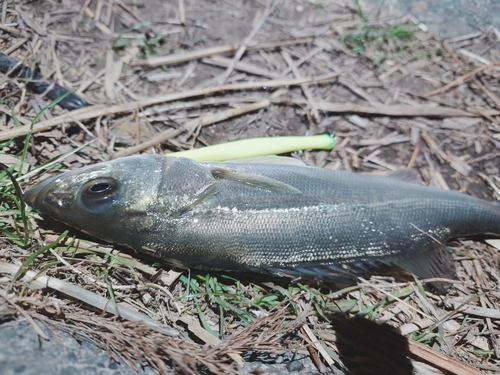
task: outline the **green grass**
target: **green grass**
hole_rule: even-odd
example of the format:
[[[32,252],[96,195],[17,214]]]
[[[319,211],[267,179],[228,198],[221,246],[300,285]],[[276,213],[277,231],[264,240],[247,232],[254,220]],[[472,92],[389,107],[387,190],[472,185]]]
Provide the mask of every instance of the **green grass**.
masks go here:
[[[136,24],[129,28],[121,32],[113,43],[112,49],[117,52],[122,51],[130,45],[137,45],[140,50],[138,57],[143,58],[147,58],[161,54],[163,55],[168,54],[181,53],[185,50],[176,45],[175,46],[166,44],[165,41],[166,35],[161,34],[141,39],[139,38],[128,38],[123,36],[130,32],[145,29],[153,24],[150,22],[142,22]],[[199,35],[200,29],[196,27],[185,27],[185,34],[184,38],[192,42],[199,42],[205,39],[204,35]],[[163,65],[162,70],[169,72],[169,67]]]
[[[341,41],[355,53],[359,55],[360,54],[369,47],[373,45],[379,48],[385,45],[393,45],[397,51],[401,50],[407,47],[409,41],[411,41],[415,33],[418,29],[418,25],[406,24],[382,25],[371,25],[361,24],[355,32],[343,35]]]
[[[26,163],[26,159],[34,125],[46,110],[54,106],[71,93],[68,92],[42,109],[34,118],[32,122],[21,149],[20,150],[13,139],[0,144],[0,148],[9,148],[18,150],[17,155],[8,155],[9,157],[17,159],[18,163],[10,166],[0,165],[0,233],[18,245],[25,247],[29,245],[29,233],[31,229],[27,217],[26,208],[20,184],[23,178],[23,172]],[[17,118],[13,111],[12,116],[13,121],[16,126],[23,126]]]
[[[393,53],[397,53],[407,49],[411,46],[415,46],[417,42],[414,37],[415,33],[419,30],[418,25],[402,23],[386,24],[382,24],[377,21],[369,23],[366,16],[357,0],[354,0],[354,4],[355,10],[361,20],[356,30],[345,34],[339,40],[352,51],[359,56],[372,47],[376,47],[377,52],[374,56],[366,55],[378,66]],[[378,21],[378,13],[376,18]]]
[[[29,224],[26,216],[25,207],[20,186],[17,182],[16,177],[17,173],[15,172],[13,167],[4,169],[0,174],[0,233],[19,246],[27,247],[29,240]]]

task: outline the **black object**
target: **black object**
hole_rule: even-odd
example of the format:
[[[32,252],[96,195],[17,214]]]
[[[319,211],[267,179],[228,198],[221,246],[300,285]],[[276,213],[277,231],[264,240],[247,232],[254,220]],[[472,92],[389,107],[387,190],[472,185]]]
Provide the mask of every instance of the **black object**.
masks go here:
[[[70,110],[80,109],[89,105],[86,101],[79,97],[75,94],[70,92],[66,89],[50,81],[43,81],[43,78],[41,74],[27,67],[16,60],[1,52],[0,53],[0,71],[12,78],[18,78],[26,80],[26,87],[37,94],[41,94],[46,92],[49,86],[53,85],[53,88],[48,91],[47,95],[51,100],[55,100],[66,94],[66,96],[57,104],[64,108]]]

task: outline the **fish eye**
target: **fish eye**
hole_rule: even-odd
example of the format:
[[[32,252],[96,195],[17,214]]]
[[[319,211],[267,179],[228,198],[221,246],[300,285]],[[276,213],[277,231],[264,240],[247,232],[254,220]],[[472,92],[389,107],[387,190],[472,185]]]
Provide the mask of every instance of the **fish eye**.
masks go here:
[[[102,181],[104,182],[96,182],[92,184],[91,185],[88,189],[88,192],[91,193],[102,193],[111,190],[112,188],[111,184],[107,181]]]
[[[117,181],[112,178],[100,178],[86,182],[81,190],[80,200],[84,207],[93,213],[99,213],[104,211],[111,206],[111,205],[117,198],[119,194],[119,186]]]

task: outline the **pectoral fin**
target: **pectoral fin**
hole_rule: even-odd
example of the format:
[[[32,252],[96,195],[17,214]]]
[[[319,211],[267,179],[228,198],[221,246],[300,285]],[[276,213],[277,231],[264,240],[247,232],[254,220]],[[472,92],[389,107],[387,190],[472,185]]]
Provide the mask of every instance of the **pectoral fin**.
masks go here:
[[[252,173],[233,170],[228,168],[214,167],[210,169],[213,177],[220,180],[225,179],[248,185],[265,190],[273,192],[292,194],[302,194],[301,191],[290,185],[275,179]]]
[[[184,213],[200,203],[218,193],[219,189],[215,178],[208,169],[193,160],[182,158],[169,158],[163,172],[163,177],[159,189],[158,195],[167,203],[161,206],[169,208],[168,214],[177,213]]]

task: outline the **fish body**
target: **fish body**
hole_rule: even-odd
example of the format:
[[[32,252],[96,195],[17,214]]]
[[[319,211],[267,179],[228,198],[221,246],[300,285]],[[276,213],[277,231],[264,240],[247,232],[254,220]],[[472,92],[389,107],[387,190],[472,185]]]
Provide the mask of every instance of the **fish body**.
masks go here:
[[[42,214],[103,240],[132,248],[177,264],[232,270],[246,270],[266,273],[340,280],[351,277],[368,265],[379,263],[396,264],[422,277],[454,277],[454,270],[451,255],[442,248],[450,238],[489,233],[500,235],[500,208],[493,203],[460,193],[428,187],[391,178],[371,176],[304,166],[250,163],[246,164],[200,163],[188,159],[151,155],[143,155],[118,159],[70,171],[46,180],[26,193],[26,201]]]

